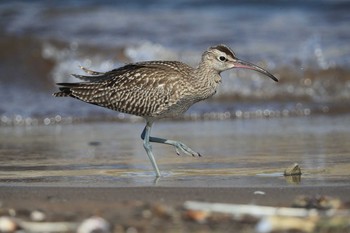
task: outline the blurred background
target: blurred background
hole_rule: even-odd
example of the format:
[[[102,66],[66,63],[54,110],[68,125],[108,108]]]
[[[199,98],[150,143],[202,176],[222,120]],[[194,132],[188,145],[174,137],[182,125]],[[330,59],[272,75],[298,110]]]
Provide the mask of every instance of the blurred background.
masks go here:
[[[216,119],[239,118],[282,117],[305,115],[350,113],[350,75],[348,65],[350,61],[350,32],[349,28],[350,16],[350,2],[341,0],[275,0],[259,1],[255,0],[181,1],[151,0],[128,1],[94,0],[28,1],[3,0],[0,3],[0,121],[2,125],[18,125],[53,124],[78,120],[129,120],[134,118],[123,114],[88,105],[69,98],[55,98],[50,95],[57,90],[55,82],[75,82],[69,74],[76,73],[81,74],[80,65],[99,71],[107,71],[127,63],[148,60],[180,60],[194,66],[199,62],[202,52],[209,47],[223,42],[232,47],[238,58],[258,64],[272,72],[281,80],[278,84],[269,79],[252,71],[242,70],[233,70],[223,73],[223,82],[214,99],[193,106],[184,118],[189,119]]]

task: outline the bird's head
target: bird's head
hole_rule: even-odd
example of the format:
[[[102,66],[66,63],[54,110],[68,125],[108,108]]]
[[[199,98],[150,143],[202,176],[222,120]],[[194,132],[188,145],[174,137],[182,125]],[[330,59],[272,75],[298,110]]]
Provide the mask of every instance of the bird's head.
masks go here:
[[[220,73],[221,72],[229,69],[236,68],[241,68],[254,70],[259,72],[269,77],[273,80],[277,82],[278,82],[278,79],[270,73],[264,69],[258,66],[248,62],[238,59],[233,51],[228,46],[224,45],[219,45],[211,47],[204,53],[203,52],[202,61],[208,64],[214,69]]]

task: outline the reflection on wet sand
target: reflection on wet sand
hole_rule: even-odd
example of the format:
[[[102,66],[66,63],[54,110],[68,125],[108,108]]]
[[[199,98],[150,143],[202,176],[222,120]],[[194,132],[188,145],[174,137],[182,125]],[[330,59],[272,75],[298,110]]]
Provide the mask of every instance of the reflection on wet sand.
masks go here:
[[[203,158],[195,158],[188,156],[177,156],[172,147],[154,144],[153,149],[163,175],[156,185],[165,186],[233,187],[245,186],[273,186],[294,184],[305,185],[336,185],[347,184],[350,173],[349,152],[350,130],[347,126],[350,122],[348,116],[320,117],[313,117],[212,121],[186,122],[161,122],[156,125],[153,134],[172,139],[183,141],[203,154]],[[153,172],[142,146],[142,142],[138,135],[143,127],[143,123],[95,123],[52,126],[20,127],[2,127],[0,135],[0,181],[4,184],[20,184],[33,183],[41,185],[59,185],[124,186],[143,186],[154,185]],[[303,169],[302,178],[292,182],[282,177],[285,168],[297,162]]]

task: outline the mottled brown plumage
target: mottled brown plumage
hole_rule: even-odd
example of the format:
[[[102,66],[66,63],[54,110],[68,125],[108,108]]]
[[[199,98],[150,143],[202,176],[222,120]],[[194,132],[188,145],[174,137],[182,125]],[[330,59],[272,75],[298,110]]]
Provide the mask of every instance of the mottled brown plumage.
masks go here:
[[[201,83],[199,78],[196,75],[196,69],[190,67],[183,63],[174,61],[153,61],[149,62],[143,62],[129,65],[101,74],[93,76],[83,76],[73,75],[76,77],[88,81],[81,83],[59,83],[61,92],[55,93],[55,96],[70,96],[81,100],[85,102],[108,108],[114,110],[147,118],[159,118],[179,115],[183,113],[194,103],[210,96],[215,92],[216,83]],[[217,76],[216,81],[221,80]]]
[[[69,96],[91,104],[134,115],[140,116],[145,118],[147,122],[145,129],[142,134],[144,141],[144,146],[158,177],[160,173],[155,161],[153,155],[149,142],[155,142],[169,144],[174,146],[179,155],[179,151],[195,156],[200,154],[195,152],[181,142],[158,138],[150,137],[150,130],[154,120],[159,118],[179,116],[195,103],[205,99],[215,94],[218,86],[221,82],[220,72],[233,68],[243,68],[252,69],[262,73],[277,81],[274,76],[261,68],[250,63],[237,59],[233,51],[228,47],[224,45],[220,45],[210,48],[203,53],[201,61],[197,68],[193,68],[183,63],[176,61],[154,61],[142,62],[131,64],[103,73],[81,68],[91,76],[77,75],[73,76],[85,81],[78,83],[58,83],[60,92],[54,93],[55,97]]]

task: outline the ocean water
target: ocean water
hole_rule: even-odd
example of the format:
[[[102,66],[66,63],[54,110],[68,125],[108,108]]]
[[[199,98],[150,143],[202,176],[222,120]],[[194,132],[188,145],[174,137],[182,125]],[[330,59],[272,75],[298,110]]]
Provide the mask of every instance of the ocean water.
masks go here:
[[[180,60],[194,66],[198,63],[202,52],[210,46],[223,43],[232,47],[238,57],[265,67],[279,78],[280,82],[276,83],[252,71],[240,70],[233,70],[223,73],[223,82],[217,94],[210,100],[193,106],[185,116],[184,119],[214,119],[300,116],[322,114],[326,115],[348,113],[350,108],[350,74],[348,66],[350,62],[350,31],[348,26],[350,19],[350,2],[341,0],[328,0],[288,1],[280,0],[258,1],[207,1],[167,1],[163,0],[141,1],[76,0],[52,1],[10,1],[2,0],[0,4],[0,100],[0,125],[26,125],[68,123],[76,121],[137,120],[132,117],[93,106],[71,99],[55,98],[50,95],[57,90],[56,82],[77,81],[69,74],[81,72],[79,65],[100,71],[107,71],[127,63],[148,60]]]

